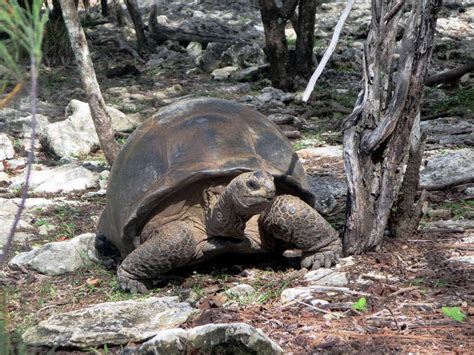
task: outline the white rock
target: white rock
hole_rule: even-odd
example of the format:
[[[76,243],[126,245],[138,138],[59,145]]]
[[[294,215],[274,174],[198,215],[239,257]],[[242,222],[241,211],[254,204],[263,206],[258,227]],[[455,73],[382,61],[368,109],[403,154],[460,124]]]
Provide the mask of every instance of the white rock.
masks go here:
[[[33,170],[30,179],[30,189],[36,192],[46,192],[50,193],[65,192],[69,192],[77,190],[84,190],[98,187],[98,182],[99,176],[97,172],[92,172],[85,168],[74,164],[67,164],[51,169],[41,166],[36,166],[36,168],[42,168],[42,170]],[[24,183],[24,174],[23,174],[13,179],[10,188],[20,188]]]
[[[220,68],[216,69],[212,71],[211,75],[214,80],[224,80],[228,79],[231,75],[239,70],[240,69],[236,66],[226,66],[228,67]]]
[[[342,160],[343,154],[343,148],[341,144],[336,146],[332,146],[316,147],[305,148],[298,151],[298,155],[304,159],[315,158],[338,158]]]
[[[126,344],[130,342],[139,342],[153,337],[162,330],[174,328],[187,321],[193,315],[198,311],[188,304],[179,302],[177,297],[152,297],[144,300],[136,301],[107,302],[71,312],[54,315],[34,327],[28,329],[23,335],[24,342],[31,346],[64,347],[77,347],[81,348],[92,347],[108,344]]]
[[[463,256],[458,256],[450,258],[451,261],[455,261],[469,264],[474,265],[474,255],[467,255]]]
[[[299,287],[295,288],[288,288],[282,291],[281,295],[280,296],[280,300],[283,302],[290,302],[294,300],[307,300],[312,298],[312,294],[313,290],[309,287]]]
[[[9,263],[10,268],[15,269],[22,267],[31,268],[41,273],[48,275],[61,275],[68,272],[72,272],[80,268],[91,265],[98,260],[95,248],[95,233],[88,233],[73,238],[68,241],[48,243],[36,249],[16,255]]]
[[[338,272],[331,269],[321,268],[320,269],[311,271],[305,275],[305,279],[310,282],[311,285],[332,286],[345,286],[349,283],[345,272]]]
[[[225,294],[229,296],[237,297],[248,296],[254,293],[255,289],[251,286],[247,284],[239,284],[225,291]]]
[[[454,185],[458,183],[464,182],[468,179],[474,177],[474,149],[470,148],[463,148],[465,149],[453,150],[445,150],[429,158],[420,173],[420,182],[421,188],[430,189],[436,189],[443,188],[447,185]]]
[[[9,184],[10,180],[10,176],[7,173],[0,171],[0,187],[3,184]],[[0,164],[1,165],[3,166],[3,164]]]
[[[14,156],[14,148],[12,143],[8,135],[4,133],[0,133],[0,161],[2,161],[6,159],[12,159]]]
[[[203,51],[201,43],[197,42],[191,42],[187,45],[186,50],[188,54],[193,60],[202,54]]]
[[[88,104],[77,100],[72,100],[67,107],[68,117],[64,121],[48,124],[44,137],[49,148],[58,156],[64,158],[70,158],[89,153],[95,147],[99,145],[98,137],[91,116]],[[111,107],[107,107],[107,111],[111,117],[113,129],[117,131],[124,131],[133,129],[136,124],[130,120],[127,116],[118,110]]]

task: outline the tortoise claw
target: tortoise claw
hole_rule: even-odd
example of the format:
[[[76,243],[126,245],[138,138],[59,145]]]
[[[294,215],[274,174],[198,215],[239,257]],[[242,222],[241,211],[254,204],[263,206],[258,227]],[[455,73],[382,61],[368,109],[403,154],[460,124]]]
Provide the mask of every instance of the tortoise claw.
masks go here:
[[[337,263],[340,257],[342,250],[341,242],[339,238],[329,245],[314,252],[308,253],[304,253],[301,262],[301,267],[308,268],[315,270],[321,267],[328,268]]]

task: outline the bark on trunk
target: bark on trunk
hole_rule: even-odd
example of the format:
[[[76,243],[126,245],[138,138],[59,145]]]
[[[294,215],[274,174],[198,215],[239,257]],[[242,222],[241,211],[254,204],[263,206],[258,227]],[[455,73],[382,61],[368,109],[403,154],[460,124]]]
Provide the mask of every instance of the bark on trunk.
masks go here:
[[[99,140],[100,145],[109,164],[112,165],[118,153],[120,148],[119,144],[115,141],[111,123],[111,119],[106,110],[106,106],[99,87],[90,55],[85,35],[80,23],[74,2],[69,0],[60,0],[63,16],[69,36],[72,48],[74,52],[82,84],[85,91],[91,114]]]
[[[289,18],[294,12],[297,2],[288,0],[282,2],[278,2],[273,0],[259,0],[260,11],[265,33],[266,46],[265,50],[270,66],[270,73],[273,86],[288,91],[293,90],[293,78],[289,70],[289,54],[285,31],[286,24]]]
[[[109,13],[108,6],[108,0],[102,0],[100,1],[101,5],[101,13],[103,17],[107,17]]]
[[[344,123],[344,162],[348,185],[348,195],[343,245],[345,254],[357,254],[368,250],[377,249],[381,244],[391,209],[397,197],[404,174],[404,167],[407,162],[411,131],[419,111],[419,106],[426,74],[432,51],[437,15],[443,0],[414,0],[401,45],[400,56],[397,76],[393,72],[393,58],[398,21],[404,6],[404,1],[386,0],[372,0],[372,22],[365,49],[364,62],[364,89],[353,112]]]
[[[418,144],[410,148],[407,166],[404,178],[399,193],[399,197],[391,211],[390,216],[390,226],[391,236],[397,238],[405,238],[412,237],[416,232],[422,216],[422,209],[425,198],[425,191],[423,191],[417,202],[417,193],[419,186],[420,168],[427,135],[425,133]]]
[[[136,34],[137,40],[137,46],[139,51],[144,51],[146,48],[147,42],[144,30],[144,26],[141,14],[140,15],[138,4],[136,0],[125,0],[126,6],[132,20]]]
[[[294,66],[296,73],[307,77],[311,76],[314,69],[313,53],[314,39],[315,17],[317,1],[313,0],[300,0],[298,8],[299,8],[298,12],[297,27],[295,28],[297,37],[295,50],[296,58],[296,62]]]
[[[121,0],[112,0],[113,2],[113,7],[112,5],[114,15],[118,26],[120,27],[124,27],[126,23],[125,20],[125,16],[122,8],[122,4]]]

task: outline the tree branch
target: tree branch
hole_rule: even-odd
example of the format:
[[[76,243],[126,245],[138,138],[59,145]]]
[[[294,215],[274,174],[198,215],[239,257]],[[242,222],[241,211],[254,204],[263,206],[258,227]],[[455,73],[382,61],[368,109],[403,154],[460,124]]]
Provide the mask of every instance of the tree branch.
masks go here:
[[[302,101],[307,102],[310,96],[314,89],[316,83],[318,79],[322,73],[326,65],[334,51],[336,47],[341,31],[346,20],[350,12],[355,0],[349,0],[339,19],[334,31],[331,41],[322,58],[321,61],[312,76],[307,86],[303,95]]]

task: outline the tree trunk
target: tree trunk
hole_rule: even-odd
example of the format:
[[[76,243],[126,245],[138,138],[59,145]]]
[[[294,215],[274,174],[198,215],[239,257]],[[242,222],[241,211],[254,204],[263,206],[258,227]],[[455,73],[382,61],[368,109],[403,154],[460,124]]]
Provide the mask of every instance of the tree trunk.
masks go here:
[[[118,153],[120,148],[119,144],[115,141],[111,123],[111,119],[106,110],[106,106],[99,87],[90,55],[85,35],[80,23],[74,2],[70,0],[60,0],[63,15],[73,51],[75,55],[82,84],[85,91],[91,114],[99,140],[100,145],[109,164],[112,165]]]
[[[294,68],[296,69],[296,73],[306,77],[310,77],[314,69],[313,54],[314,39],[315,17],[317,1],[315,0],[299,0],[298,15],[295,31],[297,36],[295,53],[296,57]]]
[[[406,171],[404,177],[399,193],[399,197],[391,211],[389,224],[392,237],[399,238],[406,238],[411,237],[416,233],[420,221],[422,217],[422,209],[425,198],[425,190],[416,202],[417,192],[419,187],[420,169],[423,154],[427,136],[424,133],[420,140],[414,145],[412,144],[410,148]]]
[[[286,0],[281,2],[273,0],[259,0],[260,11],[265,33],[266,46],[265,50],[270,66],[270,73],[273,86],[288,91],[293,90],[293,78],[289,72],[289,54],[285,31],[285,27],[289,17],[292,15],[297,4],[297,1]]]
[[[144,30],[144,26],[141,14],[140,15],[138,4],[136,0],[125,0],[127,8],[132,20],[136,34],[137,40],[137,46],[139,51],[144,51],[147,45],[147,42]]]
[[[412,8],[402,40],[397,75],[393,73],[393,57],[396,39],[398,21],[404,8],[404,1],[388,0],[372,0],[372,22],[366,45],[364,59],[364,89],[359,96],[356,107],[344,123],[344,162],[348,185],[348,195],[343,245],[345,254],[357,254],[368,250],[377,249],[381,245],[391,209],[397,197],[404,175],[404,167],[407,162],[411,131],[417,117],[427,69],[432,52],[437,15],[443,0],[413,0]]]
[[[102,0],[100,1],[101,7],[101,13],[103,17],[107,17],[109,13],[108,6],[108,0]]]
[[[125,20],[124,12],[123,12],[121,0],[112,0],[113,2],[113,7],[112,5],[114,15],[118,26],[120,27],[124,27],[126,23]]]

